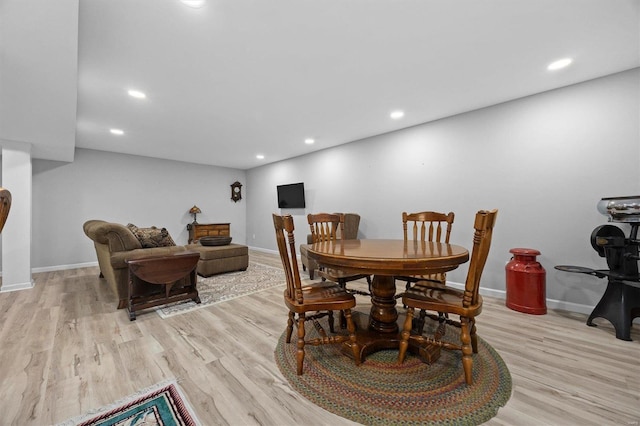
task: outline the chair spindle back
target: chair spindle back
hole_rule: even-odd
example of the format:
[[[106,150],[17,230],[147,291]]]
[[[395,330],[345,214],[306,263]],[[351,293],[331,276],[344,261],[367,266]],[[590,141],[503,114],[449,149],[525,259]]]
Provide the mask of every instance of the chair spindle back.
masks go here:
[[[294,300],[298,303],[303,303],[303,299],[295,246],[294,229],[294,222],[291,215],[280,216],[273,213],[273,219],[277,243],[286,278],[287,288],[287,297]]]
[[[408,242],[408,222],[412,222],[412,239],[415,241],[429,241],[449,243],[452,224],[455,216],[452,211],[447,214],[429,211],[415,213],[409,213],[403,212],[402,216],[403,226],[404,240]],[[445,235],[443,241],[442,238],[443,231]],[[420,238],[418,238],[418,231],[420,231]]]
[[[402,212],[403,232],[405,244],[409,241],[408,230],[411,224],[411,230],[412,240],[415,245],[418,242],[438,242],[449,243],[452,226],[455,217],[454,212],[444,213],[429,211],[414,213]],[[444,285],[446,281],[446,273],[435,273],[422,276],[425,278],[434,281],[439,281]],[[421,236],[418,239],[418,230]],[[444,233],[444,240],[442,239]]]
[[[466,281],[463,302],[463,306],[467,307],[477,303],[481,277],[489,252],[491,244],[493,228],[495,224],[498,210],[496,209],[489,211],[479,211],[476,215],[474,225],[475,232],[474,232],[472,252]]]
[[[344,214],[316,213],[318,214],[308,214],[307,218],[310,228],[313,243],[328,241],[335,241],[338,235],[344,235]]]

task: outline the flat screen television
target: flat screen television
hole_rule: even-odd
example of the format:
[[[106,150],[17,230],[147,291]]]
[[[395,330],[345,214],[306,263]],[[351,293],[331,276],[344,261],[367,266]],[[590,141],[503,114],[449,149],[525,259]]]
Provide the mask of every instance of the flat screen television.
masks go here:
[[[281,208],[305,208],[304,182],[282,185],[277,185],[278,207]]]

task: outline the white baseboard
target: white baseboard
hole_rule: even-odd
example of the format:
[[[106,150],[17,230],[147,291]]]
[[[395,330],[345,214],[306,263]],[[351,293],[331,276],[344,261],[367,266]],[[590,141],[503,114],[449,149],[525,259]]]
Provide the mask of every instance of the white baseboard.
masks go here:
[[[2,285],[0,288],[0,293],[3,293],[15,291],[31,289],[34,287],[34,281],[32,280],[29,282],[12,284],[10,285]]]
[[[267,249],[263,248],[249,246],[249,249],[255,251],[272,254],[275,255],[279,256],[279,252],[276,250]]]
[[[49,272],[54,271],[58,271],[72,269],[78,269],[82,268],[98,266],[98,261],[88,262],[75,264],[65,265],[61,265],[46,267],[32,268],[32,273]]]
[[[586,314],[589,314],[593,311],[594,307],[589,305],[581,304],[552,299],[546,299],[546,304],[548,309],[561,310]],[[484,296],[494,297],[506,300],[506,290],[499,290],[481,287],[479,293]],[[447,284],[455,288],[464,289],[464,284],[448,281]]]

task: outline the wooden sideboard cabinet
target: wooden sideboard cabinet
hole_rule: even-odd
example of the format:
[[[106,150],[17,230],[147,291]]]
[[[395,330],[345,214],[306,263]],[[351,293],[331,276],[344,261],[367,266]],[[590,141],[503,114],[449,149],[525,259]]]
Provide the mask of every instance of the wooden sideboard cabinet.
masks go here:
[[[192,223],[187,225],[187,228],[189,232],[189,237],[188,244],[197,243],[200,238],[208,236],[230,236],[230,223],[218,223],[206,224]]]

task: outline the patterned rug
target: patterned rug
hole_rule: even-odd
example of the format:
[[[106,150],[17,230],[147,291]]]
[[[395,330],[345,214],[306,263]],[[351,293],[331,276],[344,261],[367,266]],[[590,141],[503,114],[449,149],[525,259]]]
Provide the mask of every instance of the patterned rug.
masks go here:
[[[197,288],[202,303],[198,304],[190,300],[162,306],[155,310],[163,318],[181,314],[229,300],[244,296],[275,287],[285,285],[285,277],[282,267],[278,268],[250,261],[247,270],[216,275],[206,278],[198,276]]]
[[[148,425],[171,426],[177,425],[194,426],[200,424],[178,386],[175,382],[165,382],[144,390],[123,400],[117,402],[110,406],[99,409],[87,414],[67,421],[58,426],[68,426],[72,425],[83,426],[95,425],[104,426],[125,426]]]
[[[352,360],[341,353],[338,345],[306,346],[303,376],[296,375],[296,348],[295,337],[290,344],[286,344],[284,333],[279,340],[275,352],[275,359],[280,370],[295,390],[317,405],[340,416],[365,425],[477,425],[485,422],[495,416],[499,408],[505,405],[511,395],[512,385],[510,373],[502,359],[491,346],[479,338],[479,352],[473,356],[473,385],[467,386],[465,382],[460,353],[456,351],[441,350],[441,357],[430,366],[409,352],[402,366],[397,364],[398,350],[384,350],[369,355],[358,368]],[[446,339],[456,338],[457,331],[448,331],[453,327],[448,327]],[[308,338],[316,334],[313,326],[306,327]]]

